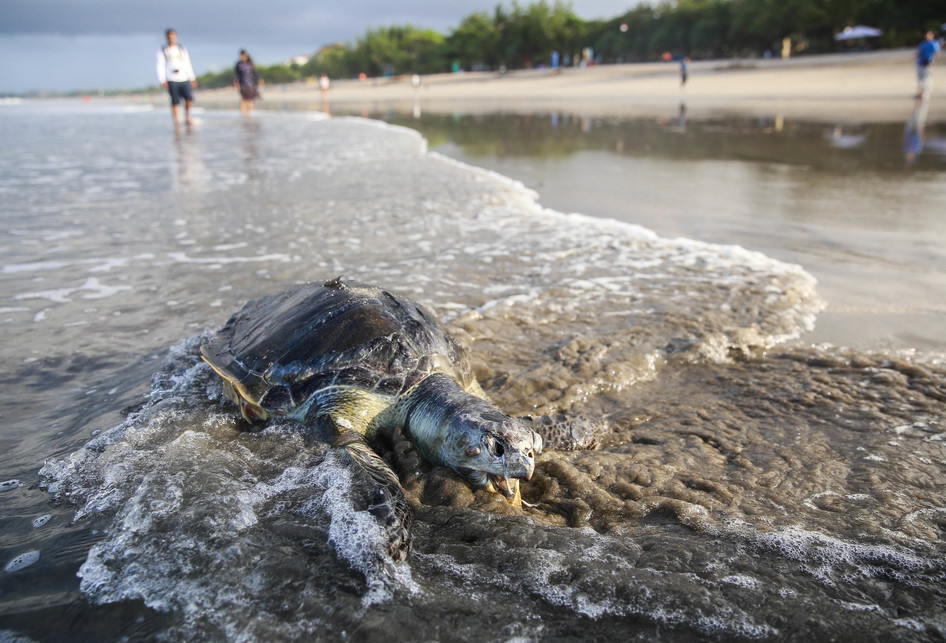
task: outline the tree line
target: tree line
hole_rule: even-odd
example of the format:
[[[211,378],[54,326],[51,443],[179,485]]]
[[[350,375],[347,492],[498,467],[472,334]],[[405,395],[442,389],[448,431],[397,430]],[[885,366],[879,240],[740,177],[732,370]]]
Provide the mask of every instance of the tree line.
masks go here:
[[[523,69],[550,65],[555,55],[559,64],[640,62],[656,60],[668,53],[675,57],[706,58],[758,56],[781,51],[785,38],[790,39],[792,54],[844,51],[853,44],[835,42],[834,35],[849,25],[864,24],[883,29],[883,36],[871,40],[870,46],[878,48],[914,46],[926,30],[938,32],[946,13],[946,0],[680,0],[638,5],[611,19],[586,21],[576,16],[567,2],[541,0],[525,7],[514,1],[510,8],[498,4],[492,13],[478,12],[465,17],[455,29],[445,35],[430,29],[408,25],[374,28],[353,43],[339,43],[321,48],[306,64],[256,65],[266,83],[288,83],[326,75],[331,78],[436,73],[461,70]],[[202,75],[198,80],[205,89],[232,84],[232,70]]]

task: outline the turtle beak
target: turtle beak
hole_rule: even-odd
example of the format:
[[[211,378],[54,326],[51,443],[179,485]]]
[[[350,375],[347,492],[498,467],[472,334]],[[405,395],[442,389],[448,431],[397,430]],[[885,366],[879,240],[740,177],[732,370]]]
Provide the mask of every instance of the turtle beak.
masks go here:
[[[530,480],[534,471],[534,459],[522,453],[507,453],[502,456],[502,475],[491,476],[494,489],[503,495],[513,505],[521,508],[520,479]]]
[[[521,478],[526,480],[530,480],[533,474],[535,465],[533,458],[523,453],[513,453],[511,454],[507,452],[502,458],[503,464],[503,476],[508,484],[509,478]]]
[[[520,485],[516,479],[514,489],[514,495],[506,498],[514,507],[521,509],[522,507],[522,503],[520,489]]]

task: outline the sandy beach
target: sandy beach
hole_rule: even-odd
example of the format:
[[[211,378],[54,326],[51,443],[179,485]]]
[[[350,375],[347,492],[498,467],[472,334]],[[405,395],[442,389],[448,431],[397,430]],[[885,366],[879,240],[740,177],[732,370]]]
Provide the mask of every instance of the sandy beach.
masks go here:
[[[699,116],[717,113],[739,113],[825,121],[902,122],[916,90],[912,48],[886,51],[797,57],[792,59],[709,60],[691,62],[688,84],[680,88],[678,63],[649,63],[595,66],[582,69],[577,68],[513,71],[501,76],[493,71],[422,76],[420,87],[413,87],[410,76],[363,80],[335,80],[327,93],[328,109],[349,113],[376,108],[382,103],[386,108],[410,112],[417,104],[427,113],[475,114],[501,111],[525,113],[558,110],[601,116],[630,116],[666,113],[669,107],[685,102],[690,115]],[[315,84],[266,86],[260,107],[323,109],[323,97]],[[232,88],[200,92],[199,104],[214,108],[235,106],[237,98]],[[935,120],[946,117],[946,109],[935,100],[935,91],[928,118]]]

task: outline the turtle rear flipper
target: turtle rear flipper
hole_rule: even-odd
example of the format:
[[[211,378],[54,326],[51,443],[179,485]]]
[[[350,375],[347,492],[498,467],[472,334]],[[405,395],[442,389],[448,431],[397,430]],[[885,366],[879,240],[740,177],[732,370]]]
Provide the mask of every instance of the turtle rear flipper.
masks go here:
[[[599,444],[600,439],[610,430],[604,421],[597,421],[582,417],[570,417],[559,414],[552,416],[525,416],[517,418],[542,437],[543,449],[562,450],[560,451],[595,449]]]

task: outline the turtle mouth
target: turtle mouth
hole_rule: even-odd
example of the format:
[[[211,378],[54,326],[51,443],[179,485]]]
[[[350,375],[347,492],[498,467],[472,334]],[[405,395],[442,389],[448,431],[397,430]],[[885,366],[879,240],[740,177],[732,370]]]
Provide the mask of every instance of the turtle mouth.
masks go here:
[[[467,477],[470,483],[475,487],[482,488],[492,493],[496,493],[502,495],[512,504],[516,506],[520,506],[521,499],[519,482],[519,478],[506,476],[501,474],[494,474],[482,471],[476,472],[472,470],[462,468],[457,471]]]
[[[501,454],[502,474],[486,472],[486,485],[491,491],[502,494],[514,506],[521,507],[520,478],[531,479],[534,465],[529,454],[528,460],[520,455],[509,458],[506,452]]]
[[[487,474],[487,478],[488,482],[486,488],[490,491],[501,494],[511,501],[520,498],[519,478],[509,478],[501,475]]]

